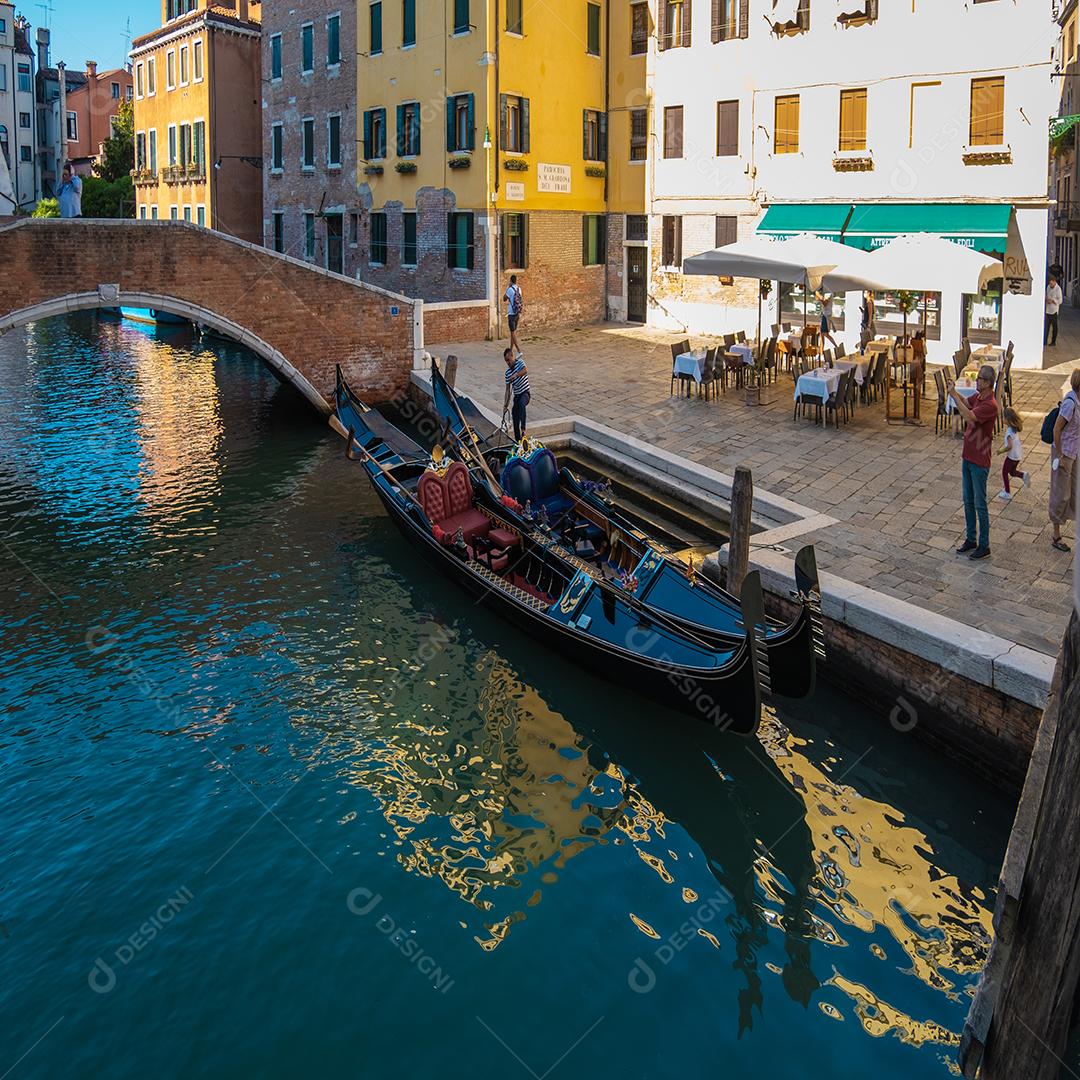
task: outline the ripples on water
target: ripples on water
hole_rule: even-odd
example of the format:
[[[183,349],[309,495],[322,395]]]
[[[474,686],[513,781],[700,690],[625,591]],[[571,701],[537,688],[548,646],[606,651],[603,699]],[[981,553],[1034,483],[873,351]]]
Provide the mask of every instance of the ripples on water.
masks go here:
[[[86,318],[44,322],[0,340],[1,643],[3,648],[0,934],[7,976],[0,992],[1,1070],[48,1032],[19,1070],[47,1073],[401,1076],[554,1075],[841,1077],[947,1075],[990,932],[991,887],[1009,823],[1005,801],[831,691],[770,716],[756,742],[719,736],[580,672],[497,620],[410,556],[333,435],[245,352]]]

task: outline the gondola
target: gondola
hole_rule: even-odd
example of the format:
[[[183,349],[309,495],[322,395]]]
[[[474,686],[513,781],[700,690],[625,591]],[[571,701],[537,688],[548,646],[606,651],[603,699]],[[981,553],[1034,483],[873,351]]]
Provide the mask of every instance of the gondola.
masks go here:
[[[507,511],[517,515],[519,528],[538,529],[619,582],[644,606],[681,624],[692,634],[721,646],[744,636],[739,599],[676,557],[670,549],[648,534],[643,524],[616,506],[606,496],[565,467],[560,469],[553,451],[537,443],[504,444],[499,432],[470,399],[450,388],[434,361],[432,365],[432,397],[448,445],[473,471],[474,479],[488,486],[495,496],[511,496]],[[808,697],[815,689],[817,661],[825,656],[815,551],[808,545],[796,554],[795,569],[799,613],[789,625],[766,619],[765,634],[773,692],[791,698]]]
[[[399,530],[424,557],[485,604],[525,632],[533,642],[555,648],[590,671],[635,690],[668,707],[746,736],[756,732],[761,714],[763,678],[768,679],[768,658],[759,633],[765,619],[759,575],[748,574],[741,595],[746,629],[740,640],[720,646],[689,633],[682,625],[645,606],[547,536],[522,528],[485,486],[476,483],[464,463],[442,456],[437,447],[430,455],[352,393],[338,369],[335,413],[346,434],[346,455],[361,462],[378,497]]]

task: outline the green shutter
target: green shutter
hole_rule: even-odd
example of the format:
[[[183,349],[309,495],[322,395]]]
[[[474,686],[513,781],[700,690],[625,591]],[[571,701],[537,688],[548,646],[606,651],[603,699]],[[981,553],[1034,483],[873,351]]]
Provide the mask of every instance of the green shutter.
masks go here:
[[[396,115],[397,119],[396,138],[396,152],[399,157],[405,155],[405,145],[404,138],[405,134],[404,127],[404,123],[405,105],[398,105]]]
[[[470,93],[467,97],[467,150],[475,150],[475,101],[474,94]]]
[[[508,131],[508,100],[506,94],[501,94],[500,99],[499,130],[500,134],[499,141],[499,148],[504,151],[507,149]]]
[[[474,269],[474,217],[472,213],[468,213],[463,215],[466,234],[464,240],[466,247],[466,268],[470,270]]]
[[[599,134],[599,160],[606,162],[607,158],[607,115],[605,111],[598,114]]]
[[[460,149],[456,144],[456,132],[455,128],[456,110],[456,98],[449,95],[446,99],[446,150],[450,152]]]
[[[374,157],[372,139],[372,128],[373,114],[371,110],[363,112],[363,152],[365,160],[370,160]]]
[[[583,110],[582,118],[583,160],[590,160],[589,154],[588,135],[588,128],[589,110]]]
[[[525,98],[520,98],[521,104],[522,152],[527,154],[530,150],[530,118],[529,99]]]

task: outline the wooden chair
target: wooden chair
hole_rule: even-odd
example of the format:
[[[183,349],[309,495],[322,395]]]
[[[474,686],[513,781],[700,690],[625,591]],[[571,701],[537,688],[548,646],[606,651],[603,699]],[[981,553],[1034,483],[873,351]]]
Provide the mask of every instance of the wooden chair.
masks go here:
[[[772,324],[771,329],[771,333],[774,338],[779,338],[781,332],[781,328],[780,324]]]
[[[935,416],[935,434],[939,434],[942,427],[951,428],[951,415],[947,410],[947,398],[945,376],[942,370],[938,370],[933,374],[937,395],[937,408]]]
[[[846,355],[846,349],[844,344],[840,343],[837,347],[836,352],[836,359],[843,359]]]
[[[967,357],[964,353],[963,349],[956,351],[953,355],[953,360],[954,376],[958,377],[967,365]]]
[[[817,357],[821,355],[820,338],[820,327],[812,325],[808,325],[803,327],[802,336],[802,354],[806,357]]]
[[[736,334],[723,334],[723,342],[725,351],[730,350],[731,346],[736,343]]]
[[[960,351],[964,354],[964,361],[966,364],[972,353],[970,339],[965,337],[962,341],[962,347]]]
[[[737,344],[745,344],[747,340],[745,331],[741,330],[736,332],[735,338]]]
[[[688,339],[684,339],[683,341],[671,344],[671,352],[673,361],[678,356],[690,351],[690,344]]]
[[[669,396],[673,395],[676,382],[680,382],[680,392],[686,391],[688,397],[694,380],[691,375],[682,373],[676,374],[674,368],[676,359],[690,350],[688,338],[682,341],[671,345],[672,362],[671,383]]]

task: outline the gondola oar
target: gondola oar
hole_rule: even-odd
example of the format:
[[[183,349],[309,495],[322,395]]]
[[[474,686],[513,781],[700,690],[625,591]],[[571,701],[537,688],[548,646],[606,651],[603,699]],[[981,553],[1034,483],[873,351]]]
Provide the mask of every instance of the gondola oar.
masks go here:
[[[449,392],[444,395],[450,403],[471,443],[479,464],[491,482],[494,493],[501,496],[504,492],[500,484],[492,472],[480,447],[478,437],[465,417],[457,400],[457,396],[447,382],[445,389]],[[437,367],[434,357],[432,363],[432,379],[441,378],[445,384],[445,379]],[[464,439],[456,433],[448,432],[456,438],[463,449],[467,451]]]

